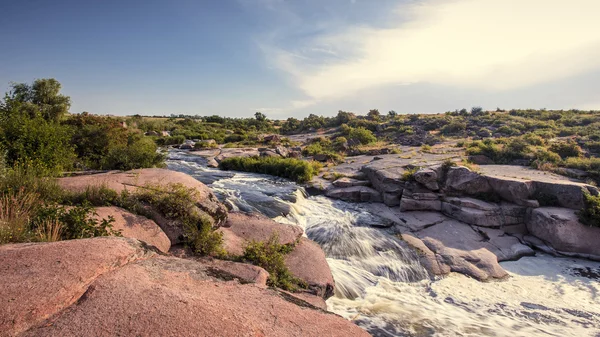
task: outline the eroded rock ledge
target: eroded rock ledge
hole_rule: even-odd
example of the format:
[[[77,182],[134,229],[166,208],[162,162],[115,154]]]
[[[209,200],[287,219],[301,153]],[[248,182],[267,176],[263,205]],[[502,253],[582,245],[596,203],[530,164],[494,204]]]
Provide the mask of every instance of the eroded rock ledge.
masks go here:
[[[354,202],[366,202],[365,207],[395,224],[391,230],[398,234],[406,243],[420,254],[422,262],[432,274],[441,275],[451,271],[458,272],[483,280],[507,277],[506,273],[498,263],[534,254],[533,247],[552,254],[578,257],[600,260],[600,228],[585,226],[578,221],[576,211],[584,207],[584,192],[599,195],[596,187],[531,169],[496,165],[481,166],[481,172],[473,171],[466,167],[447,165],[440,162],[416,163],[390,155],[371,158],[362,165],[342,164],[340,171],[353,178],[325,185],[319,180],[315,180],[326,196]]]
[[[292,336],[303,335],[368,336],[364,330],[340,317],[318,309],[305,301],[264,285],[265,278],[253,278],[247,269],[256,267],[229,262],[212,263],[160,255],[135,239],[108,237],[51,243],[8,245],[0,246],[0,282],[4,285],[0,289],[0,335],[43,336],[87,335],[91,336],[142,335],[214,336],[219,335],[242,336]]]

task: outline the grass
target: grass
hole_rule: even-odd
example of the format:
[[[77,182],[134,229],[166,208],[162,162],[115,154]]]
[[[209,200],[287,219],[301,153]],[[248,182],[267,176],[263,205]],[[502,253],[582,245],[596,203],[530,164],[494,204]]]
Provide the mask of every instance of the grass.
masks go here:
[[[39,204],[40,200],[37,194],[21,189],[15,192],[7,192],[0,196],[0,244],[9,243],[15,243],[33,241],[34,235],[30,227],[30,220],[33,215],[35,209]]]
[[[233,157],[225,159],[221,162],[219,167],[224,170],[233,170],[266,174],[287,178],[295,181],[299,183],[304,183],[310,181],[314,176],[318,174],[323,165],[315,161],[308,161],[292,158],[264,157]]]
[[[411,168],[405,170],[402,175],[402,180],[405,181],[415,181],[414,174],[420,169],[416,168]]]
[[[293,276],[285,264],[285,255],[289,253],[293,250],[293,245],[285,245],[279,244],[278,236],[275,234],[269,238],[267,242],[253,241],[249,242],[246,246],[241,260],[244,262],[249,262],[265,269],[269,274],[268,285],[290,291],[294,291],[300,288],[306,288],[307,286],[305,282]]]

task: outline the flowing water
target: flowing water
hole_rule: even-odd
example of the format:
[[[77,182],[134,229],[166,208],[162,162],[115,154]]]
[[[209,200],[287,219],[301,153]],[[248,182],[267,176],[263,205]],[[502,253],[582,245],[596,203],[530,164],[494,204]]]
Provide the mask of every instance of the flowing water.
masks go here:
[[[413,252],[404,248],[390,230],[376,226],[384,220],[362,209],[360,204],[353,204],[318,196],[309,197],[293,182],[264,175],[223,171],[207,168],[204,159],[173,150],[169,155],[168,165],[170,169],[187,173],[211,187],[221,200],[234,210],[260,212],[282,223],[299,225],[304,228],[306,236],[320,244],[325,253],[336,283],[335,295],[327,301],[328,309],[354,322],[375,336],[600,336],[600,263],[570,258],[557,258],[539,254],[534,257],[526,257],[517,261],[500,263],[512,275],[508,280],[483,283],[458,274],[432,279],[418,262]]]

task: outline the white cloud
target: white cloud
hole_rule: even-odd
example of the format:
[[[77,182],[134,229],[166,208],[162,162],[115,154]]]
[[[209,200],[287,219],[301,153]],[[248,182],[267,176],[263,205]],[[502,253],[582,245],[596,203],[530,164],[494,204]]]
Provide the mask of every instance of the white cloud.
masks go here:
[[[296,49],[285,49],[275,45],[262,46],[265,53],[274,61],[274,66],[288,74],[296,87],[308,98],[290,103],[294,107],[304,107],[326,100],[343,98],[365,89],[394,84],[429,83],[494,91],[511,90],[576,75],[586,71],[600,68],[600,21],[596,18],[600,10],[600,0],[428,0],[418,4],[402,5],[396,9],[399,23],[384,29],[361,26],[347,26],[338,33],[325,33],[318,35]],[[316,55],[303,52],[326,50],[328,55]]]

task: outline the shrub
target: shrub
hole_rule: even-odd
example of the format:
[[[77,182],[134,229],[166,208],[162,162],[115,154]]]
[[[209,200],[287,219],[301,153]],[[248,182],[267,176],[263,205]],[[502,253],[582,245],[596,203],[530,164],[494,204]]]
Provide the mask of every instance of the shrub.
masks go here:
[[[294,291],[299,287],[304,288],[308,287],[305,282],[293,276],[285,264],[285,255],[289,253],[293,250],[293,246],[279,244],[279,240],[277,235],[273,235],[265,242],[250,241],[245,248],[244,253],[241,259],[245,262],[249,262],[265,269],[269,273],[268,286],[277,287],[290,291]]]
[[[157,146],[150,138],[141,136],[136,134],[129,135],[127,143],[110,149],[105,157],[103,157],[100,163],[100,169],[109,170],[129,170],[141,168],[160,167],[164,165],[165,156],[157,151]]]
[[[121,198],[121,204],[123,208],[152,217],[152,214],[144,214],[143,205],[150,205],[163,216],[168,219],[180,221],[185,229],[184,235],[186,244],[190,247],[195,254],[202,255],[222,255],[222,234],[213,230],[210,218],[202,211],[197,207],[196,200],[198,200],[198,191],[193,188],[188,188],[181,184],[171,184],[166,186],[157,186],[149,185],[139,189],[131,195],[123,194]]]
[[[64,240],[88,238],[103,236],[121,236],[120,232],[112,229],[113,218],[103,219],[98,220],[94,217],[97,215],[92,207],[88,205],[77,206],[68,208],[60,205],[47,205],[42,207],[38,210],[32,225],[36,230],[47,231],[48,222],[57,222],[61,224],[60,238]]]
[[[418,168],[409,168],[404,171],[402,175],[402,180],[407,181],[413,181],[415,180],[414,175],[418,170]]]
[[[580,222],[589,226],[600,227],[600,196],[593,196],[588,192],[584,193],[584,198],[585,206],[578,214]]]
[[[580,157],[583,153],[581,147],[571,140],[566,142],[557,142],[553,143],[549,146],[550,151],[557,153],[560,157],[564,159],[570,157]]]
[[[370,130],[368,130],[362,127],[356,127],[358,128],[354,128],[349,132],[348,137],[351,139],[355,139],[359,141],[360,143],[364,145],[373,143],[377,141],[377,139]]]
[[[287,178],[300,183],[303,183],[311,180],[313,176],[317,175],[322,166],[319,162],[311,161],[311,162],[293,158],[265,157],[231,157],[220,162],[220,168],[224,170],[233,170],[266,174]]]
[[[461,121],[453,121],[441,128],[440,133],[446,136],[453,136],[462,135],[466,130],[467,125],[465,122]]]

